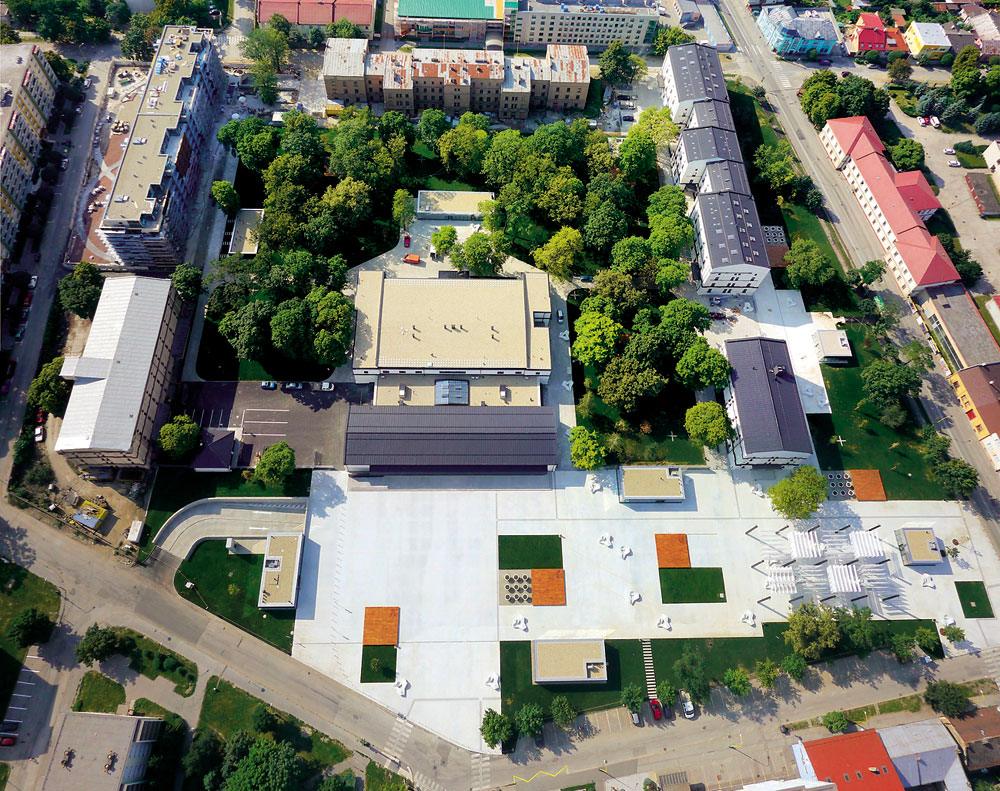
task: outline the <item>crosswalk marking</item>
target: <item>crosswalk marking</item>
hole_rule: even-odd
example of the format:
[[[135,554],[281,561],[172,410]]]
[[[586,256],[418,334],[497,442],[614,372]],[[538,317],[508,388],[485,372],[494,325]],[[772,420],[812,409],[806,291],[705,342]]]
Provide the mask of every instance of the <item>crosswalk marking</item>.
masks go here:
[[[397,763],[410,737],[413,727],[413,723],[401,716],[397,716],[396,720],[390,733],[386,746],[386,754],[396,759]]]
[[[491,774],[490,755],[475,753],[471,755],[472,771],[472,782],[471,791],[482,791],[491,787]]]

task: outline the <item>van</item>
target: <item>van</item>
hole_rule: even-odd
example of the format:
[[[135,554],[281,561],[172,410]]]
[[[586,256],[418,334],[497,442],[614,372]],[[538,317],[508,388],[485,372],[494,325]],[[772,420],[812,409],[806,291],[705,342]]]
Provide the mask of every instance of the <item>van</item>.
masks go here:
[[[429,256],[430,255],[431,260],[436,260],[437,256],[436,246],[432,245],[431,244]]]

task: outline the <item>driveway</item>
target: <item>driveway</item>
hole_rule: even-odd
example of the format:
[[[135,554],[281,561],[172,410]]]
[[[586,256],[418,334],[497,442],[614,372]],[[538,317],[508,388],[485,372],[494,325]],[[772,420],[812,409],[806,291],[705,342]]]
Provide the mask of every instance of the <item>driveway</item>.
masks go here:
[[[207,383],[185,383],[182,387],[183,410],[204,428],[232,428],[241,444],[239,466],[250,466],[265,448],[280,441],[285,441],[295,450],[297,466],[342,469],[348,405],[352,403],[370,403],[371,387],[337,383],[333,391],[322,391],[309,385],[300,391],[263,390],[258,382]]]

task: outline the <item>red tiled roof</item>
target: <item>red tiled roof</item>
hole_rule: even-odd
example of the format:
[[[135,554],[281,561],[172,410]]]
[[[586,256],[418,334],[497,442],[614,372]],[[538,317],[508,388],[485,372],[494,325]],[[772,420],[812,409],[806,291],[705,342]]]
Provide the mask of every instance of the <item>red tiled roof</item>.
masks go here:
[[[937,237],[930,234],[921,223],[921,227],[911,229],[901,234],[897,234],[897,248],[907,268],[918,286],[926,286],[956,282],[960,276]]]
[[[374,0],[336,0],[335,10],[336,14],[335,22],[345,18],[354,24],[364,27],[372,25],[374,18]]]
[[[300,2],[298,6],[299,24],[306,25],[325,25],[335,20],[335,4],[329,0],[325,2]]]
[[[908,48],[903,37],[903,33],[896,28],[886,28],[886,49],[891,50],[908,51]]]
[[[374,0],[260,0],[258,7],[258,22],[264,24],[275,14],[283,14],[292,24],[311,25],[324,25],[345,18],[357,25],[363,26],[372,25]]]
[[[827,121],[844,152],[855,159],[868,153],[875,152],[883,152],[885,148],[870,121],[864,116],[831,119]]]
[[[885,29],[885,25],[877,13],[860,13],[856,25],[860,27],[876,29],[884,31]]]
[[[293,0],[261,0],[258,6],[258,22],[263,23],[267,22],[273,15],[279,14],[287,18],[293,24],[298,24],[298,3]]]
[[[921,171],[911,171],[902,173],[896,173],[895,184],[899,193],[907,200],[912,208],[917,211],[922,211],[941,208],[941,204]]]
[[[804,746],[818,780],[836,784],[839,789],[854,791],[902,791],[903,786],[894,768],[878,732],[875,729],[840,735],[805,743]]]

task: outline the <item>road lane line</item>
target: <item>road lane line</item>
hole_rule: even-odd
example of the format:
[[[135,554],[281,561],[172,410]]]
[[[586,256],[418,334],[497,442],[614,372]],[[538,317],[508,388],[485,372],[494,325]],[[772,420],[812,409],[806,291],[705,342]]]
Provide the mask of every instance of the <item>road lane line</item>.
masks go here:
[[[256,424],[266,424],[285,425],[289,423],[289,421],[274,421],[254,420],[250,420],[245,423]]]

